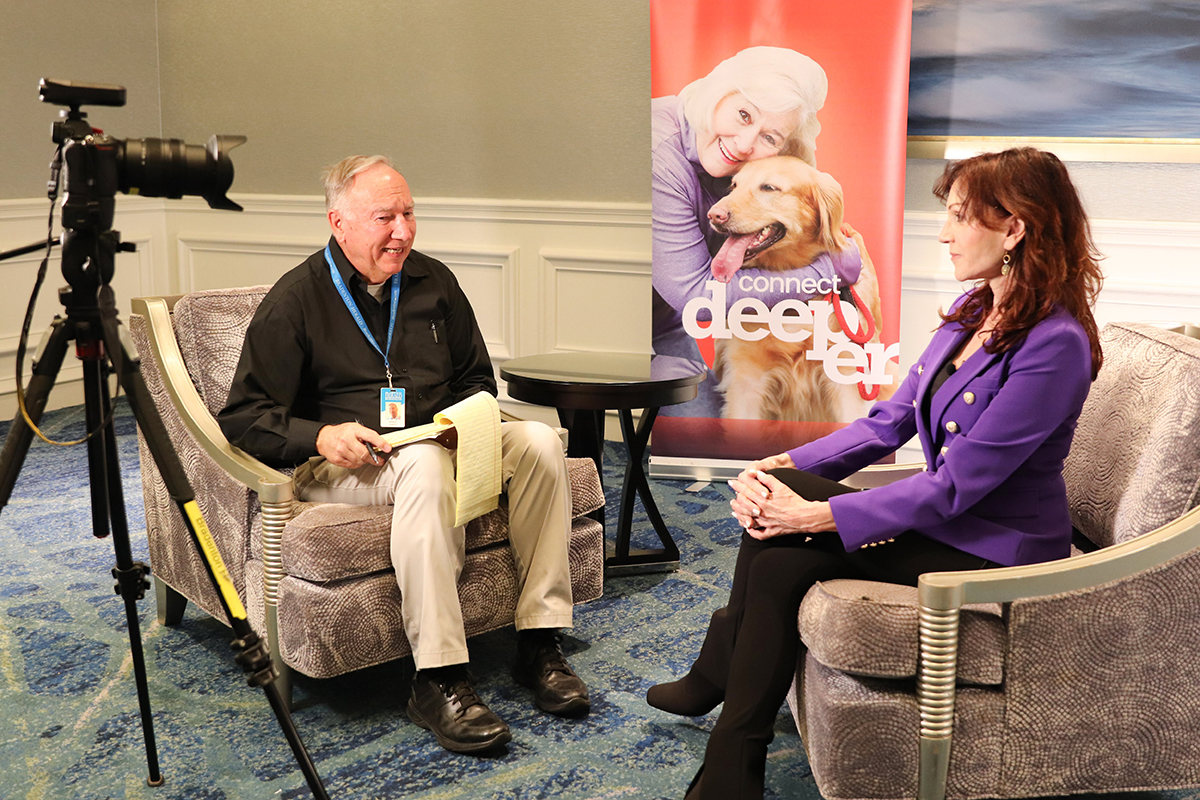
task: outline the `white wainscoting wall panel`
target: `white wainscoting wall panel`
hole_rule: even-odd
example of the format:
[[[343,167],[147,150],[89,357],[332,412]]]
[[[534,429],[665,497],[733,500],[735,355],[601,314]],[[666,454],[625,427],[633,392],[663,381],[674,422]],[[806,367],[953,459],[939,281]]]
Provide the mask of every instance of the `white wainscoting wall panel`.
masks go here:
[[[119,252],[114,259],[114,275],[111,284],[116,294],[118,313],[123,316],[129,314],[131,298],[154,286],[155,267],[165,263],[165,231],[161,200],[118,197],[114,227],[120,234],[120,241],[134,243],[136,252]],[[46,252],[42,249],[34,253],[0,262],[0,409],[5,419],[11,419],[17,412],[15,365],[20,333],[41,261]],[[46,199],[0,201],[0,252],[46,240],[49,203]],[[32,361],[53,318],[64,312],[58,290],[68,284],[62,273],[61,248],[55,245],[52,251],[30,326],[24,365],[23,383],[27,383],[32,370]],[[82,367],[71,346],[65,356],[49,401],[50,409],[82,403]],[[59,233],[57,211],[55,235]]]
[[[173,294],[240,286],[272,284],[279,276],[305,259],[320,246],[321,242],[300,243],[282,240],[274,241],[253,237],[216,237],[181,235],[176,238],[176,267]]]
[[[1200,322],[1200,223],[1092,220],[1093,237],[1103,257],[1100,263],[1106,279],[1094,310],[1098,326],[1114,321]],[[936,240],[944,218],[944,214],[908,212],[905,219],[902,306],[902,367],[907,368],[930,340],[938,308],[947,307],[967,286],[954,280],[952,266],[945,247]]]
[[[543,341],[546,351],[597,350],[649,353],[651,335],[649,314],[651,283],[649,253],[612,253],[546,249],[539,254],[545,289],[541,310],[544,327]]]
[[[489,352],[494,362],[507,360],[513,356],[517,348],[517,313],[518,261],[520,250],[516,247],[475,247],[460,245],[418,242],[417,249],[447,265],[453,272],[465,294],[469,298]]]

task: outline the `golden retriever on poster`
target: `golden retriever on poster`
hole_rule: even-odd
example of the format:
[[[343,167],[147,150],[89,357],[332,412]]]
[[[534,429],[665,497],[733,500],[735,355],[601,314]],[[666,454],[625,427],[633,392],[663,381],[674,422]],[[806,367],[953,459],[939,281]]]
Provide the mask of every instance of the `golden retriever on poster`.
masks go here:
[[[854,289],[875,323],[871,343],[880,341],[881,307],[877,276],[861,235],[843,223],[843,195],[838,181],[796,157],[780,156],[749,162],[734,177],[731,192],[712,207],[707,216],[714,230],[731,237],[713,264],[713,278],[727,283],[742,265],[768,270],[787,270],[812,263],[820,254],[836,252],[848,246],[846,236],[852,236],[862,257],[862,270]],[[873,401],[862,398],[858,383],[840,384],[825,376],[823,362],[806,358],[813,345],[812,337],[790,343],[770,335],[755,342],[734,338],[716,339],[714,370],[725,398],[725,418],[830,422],[848,422],[865,414]],[[889,360],[886,370],[894,382],[879,387],[879,398],[890,397],[895,389],[897,365]],[[843,302],[847,325],[856,326],[859,315]],[[798,322],[785,325],[788,331],[812,328],[812,324]],[[835,317],[828,326],[834,331],[842,331]],[[767,325],[753,322],[746,329],[761,329]]]

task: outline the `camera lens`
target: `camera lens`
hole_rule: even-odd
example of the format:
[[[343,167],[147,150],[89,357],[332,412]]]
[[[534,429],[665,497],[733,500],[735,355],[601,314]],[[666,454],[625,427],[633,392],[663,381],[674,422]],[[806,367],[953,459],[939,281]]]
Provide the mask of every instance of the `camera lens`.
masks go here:
[[[119,190],[126,193],[177,199],[187,195],[200,195],[213,208],[241,210],[240,206],[228,199],[225,195],[233,180],[233,165],[226,151],[246,141],[244,136],[214,136],[205,147],[188,144],[179,139],[130,139],[118,142]]]

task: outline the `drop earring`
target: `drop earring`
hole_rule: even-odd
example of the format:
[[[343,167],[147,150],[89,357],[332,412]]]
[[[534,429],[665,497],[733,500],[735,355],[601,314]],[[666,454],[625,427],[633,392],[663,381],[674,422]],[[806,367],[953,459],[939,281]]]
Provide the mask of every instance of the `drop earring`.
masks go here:
[[[1011,254],[1006,250],[1003,257],[1001,269],[1001,275],[1004,276],[1008,275],[1011,269]]]

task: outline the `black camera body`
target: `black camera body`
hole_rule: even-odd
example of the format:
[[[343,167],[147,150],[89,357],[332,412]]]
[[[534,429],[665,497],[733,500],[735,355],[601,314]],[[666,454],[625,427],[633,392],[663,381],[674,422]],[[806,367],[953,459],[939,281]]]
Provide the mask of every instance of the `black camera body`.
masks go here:
[[[246,141],[245,136],[213,135],[205,146],[188,144],[178,139],[117,139],[93,130],[80,110],[81,105],[124,106],[125,88],[118,86],[74,83],[43,78],[39,84],[39,97],[44,102],[69,106],[69,110],[62,110],[52,129],[52,140],[63,147],[63,157],[68,179],[68,202],[72,193],[86,192],[91,196],[71,209],[72,221],[87,225],[91,202],[113,197],[117,191],[129,194],[177,199],[187,195],[199,195],[214,209],[241,210],[240,206],[227,198],[226,193],[233,181],[233,167],[227,152]],[[68,223],[64,207],[64,227],[77,227]],[[103,208],[93,209],[103,215]]]
[[[89,294],[112,279],[114,252],[133,248],[120,242],[112,228],[116,192],[177,199],[187,195],[199,195],[214,209],[243,210],[225,195],[233,181],[233,166],[227,151],[247,141],[244,136],[212,135],[206,146],[192,145],[178,139],[118,139],[93,129],[80,109],[82,105],[124,106],[125,87],[43,79],[39,83],[39,98],[44,102],[68,106],[52,126],[52,139],[58,146],[48,190],[52,199],[57,196],[61,168],[65,185],[62,210],[63,240],[63,273],[73,288],[87,288]]]

